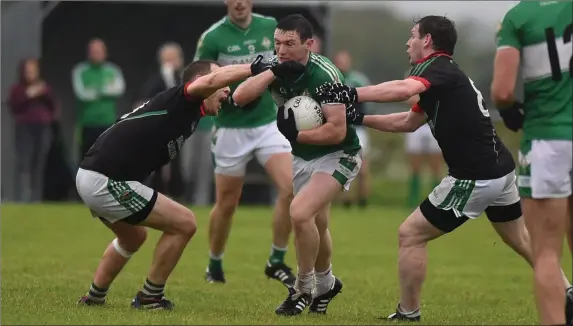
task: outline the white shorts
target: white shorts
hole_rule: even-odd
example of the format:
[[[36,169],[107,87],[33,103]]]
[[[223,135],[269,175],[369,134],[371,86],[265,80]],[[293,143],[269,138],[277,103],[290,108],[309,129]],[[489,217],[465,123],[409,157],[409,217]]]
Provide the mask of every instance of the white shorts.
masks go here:
[[[133,181],[116,181],[112,180],[100,173],[80,168],[77,173],[76,178],[76,187],[79,195],[94,217],[99,217],[104,219],[112,224],[121,220],[131,224],[137,224],[145,219],[154,207],[157,197],[157,192],[139,182]]]
[[[521,197],[527,197],[536,199],[555,198],[567,198],[572,194],[571,183],[571,174],[573,166],[572,159],[572,141],[564,140],[534,140],[532,141],[523,141],[519,154],[519,169],[518,184]]]
[[[362,150],[364,155],[368,154],[369,150],[369,145],[370,141],[369,136],[367,130],[367,128],[363,126],[355,126],[356,132],[360,142]]]
[[[218,128],[214,127],[213,131],[211,149],[215,166],[215,173],[230,176],[244,176],[246,171],[246,167],[253,157],[256,157],[259,163],[263,166],[272,155],[279,153],[291,153],[291,148],[290,143],[279,131],[275,121],[273,123],[253,128],[226,128],[222,127]]]
[[[489,220],[496,223],[513,221],[521,217],[522,213],[516,182],[516,176],[514,170],[512,172],[498,179],[486,180],[460,180],[448,175],[440,183],[420,206],[421,212],[432,225],[446,233],[452,231],[470,219],[475,219],[485,212]]]
[[[437,154],[442,152],[439,146],[430,129],[429,125],[425,124],[413,133],[406,133],[405,138],[405,151],[410,154]]]
[[[516,184],[516,176],[514,171],[505,176],[497,179],[487,180],[460,180],[448,175],[441,182],[432,192],[428,197],[429,201],[436,207],[443,210],[452,210],[458,217],[464,215],[469,218],[474,219],[481,215],[489,206],[507,206],[519,202],[520,198]]]
[[[358,174],[362,164],[362,153],[351,155],[347,154],[342,151],[339,151],[308,161],[293,155],[293,186],[295,195],[299,192],[315,173],[320,172],[327,173],[333,176],[343,187],[343,191],[348,191],[351,183]]]

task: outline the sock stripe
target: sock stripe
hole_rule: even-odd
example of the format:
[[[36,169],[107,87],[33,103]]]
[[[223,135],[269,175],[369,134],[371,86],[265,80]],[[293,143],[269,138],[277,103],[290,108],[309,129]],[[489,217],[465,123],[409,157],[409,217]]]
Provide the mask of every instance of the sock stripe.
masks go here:
[[[163,284],[156,284],[152,282],[147,278],[145,280],[145,284],[146,284],[152,287],[157,288],[161,288],[161,289],[165,287],[165,284],[161,285]]]
[[[106,297],[106,293],[99,293],[90,291],[88,294],[89,297],[96,299],[102,299]]]
[[[162,289],[152,289],[150,288],[146,285],[143,286],[143,291],[145,294],[154,295],[160,294],[163,293],[164,290]]]
[[[92,291],[102,293],[106,293],[108,292],[108,288],[101,288],[97,286],[93,283],[92,284],[90,290],[94,290]]]

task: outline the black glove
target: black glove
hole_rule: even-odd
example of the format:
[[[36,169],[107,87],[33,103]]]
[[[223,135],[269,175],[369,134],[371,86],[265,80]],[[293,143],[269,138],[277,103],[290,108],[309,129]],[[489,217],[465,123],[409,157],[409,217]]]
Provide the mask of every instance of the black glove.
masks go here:
[[[523,126],[524,119],[523,104],[516,101],[511,107],[504,109],[500,109],[499,112],[502,119],[507,128],[515,132],[519,131]]]
[[[358,110],[356,106],[352,104],[347,104],[346,107],[346,118],[347,124],[360,125],[362,124],[364,118],[364,114]]]
[[[250,67],[252,76],[258,75],[259,74],[271,68],[272,64],[268,61],[267,60],[263,60],[264,57],[262,55],[258,55],[256,59],[252,62]]]
[[[296,61],[287,61],[273,65],[270,69],[277,78],[284,79],[294,79],[298,78],[303,74],[305,70],[305,66],[300,63]]]
[[[358,102],[358,98],[356,88],[337,82],[338,83],[326,83],[320,86],[316,90],[317,96],[321,104],[334,103],[339,103],[352,104]]]
[[[278,110],[277,115],[277,124],[279,131],[283,134],[285,138],[291,142],[293,142],[297,139],[299,132],[296,126],[296,123],[292,109],[288,109],[288,115],[289,116],[285,117],[285,107],[281,106]]]

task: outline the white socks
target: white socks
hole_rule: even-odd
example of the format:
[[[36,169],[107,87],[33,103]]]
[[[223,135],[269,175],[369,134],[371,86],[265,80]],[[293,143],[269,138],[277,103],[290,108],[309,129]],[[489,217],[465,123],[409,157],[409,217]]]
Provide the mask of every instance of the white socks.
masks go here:
[[[311,272],[306,274],[298,272],[297,279],[295,284],[295,288],[298,292],[307,293],[313,293],[313,297],[319,296],[329,291],[332,287],[334,283],[335,278],[332,272],[332,264],[326,271],[322,272]]]

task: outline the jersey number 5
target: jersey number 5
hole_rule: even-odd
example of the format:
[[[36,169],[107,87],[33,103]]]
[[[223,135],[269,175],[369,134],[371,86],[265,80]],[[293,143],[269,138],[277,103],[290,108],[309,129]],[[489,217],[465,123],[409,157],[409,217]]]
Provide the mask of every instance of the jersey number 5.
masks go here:
[[[485,106],[485,102],[482,94],[477,88],[474,83],[472,79],[468,77],[469,80],[472,87],[476,93],[477,95],[477,103],[480,110],[485,117],[490,117],[490,116],[489,112]]]
[[[552,74],[552,79],[555,81],[560,81],[562,78],[559,55],[557,48],[555,33],[553,28],[546,28],[545,31],[547,46],[549,57]],[[570,43],[572,39],[573,29],[573,24],[569,24],[565,29],[563,33],[563,40],[564,44]],[[569,63],[569,72],[572,77],[573,75],[573,56]]]

